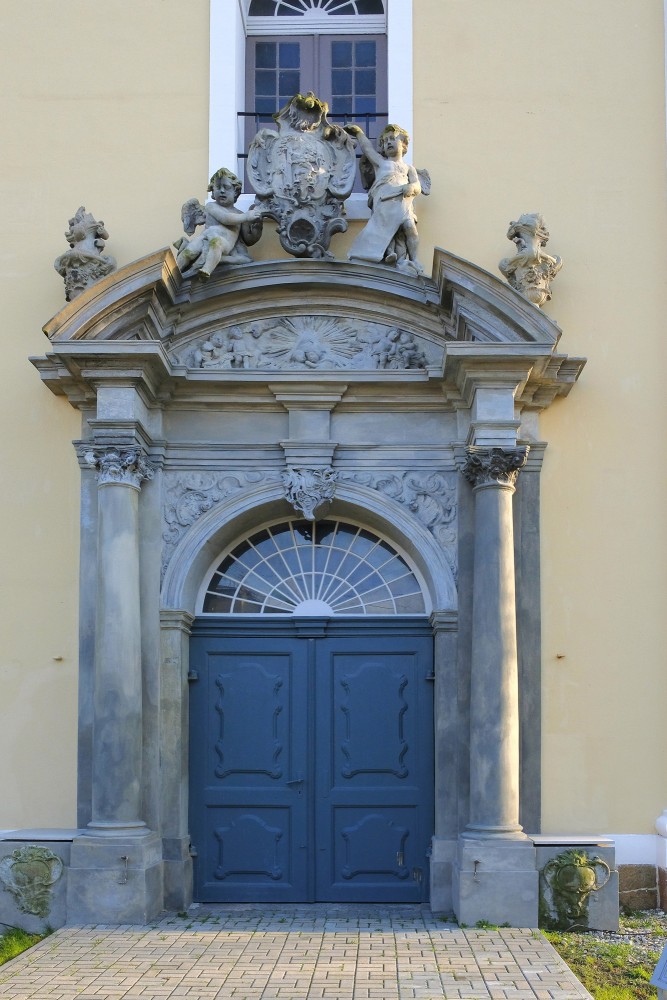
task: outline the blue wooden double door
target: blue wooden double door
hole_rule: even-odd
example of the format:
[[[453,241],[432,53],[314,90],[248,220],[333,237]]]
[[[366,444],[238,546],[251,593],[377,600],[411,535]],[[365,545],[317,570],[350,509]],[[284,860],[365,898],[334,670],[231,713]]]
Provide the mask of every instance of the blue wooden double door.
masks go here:
[[[196,621],[191,644],[190,819],[195,871],[195,899],[210,902],[262,902],[353,901],[418,902],[428,898],[428,853],[433,827],[433,683],[432,634],[425,621],[386,619],[380,622],[300,619],[265,623]]]

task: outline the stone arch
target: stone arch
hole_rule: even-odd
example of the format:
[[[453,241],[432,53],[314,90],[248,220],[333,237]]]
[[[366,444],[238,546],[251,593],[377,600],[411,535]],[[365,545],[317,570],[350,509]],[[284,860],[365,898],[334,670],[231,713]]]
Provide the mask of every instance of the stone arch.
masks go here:
[[[266,521],[281,517],[294,517],[294,511],[284,498],[280,485],[271,484],[242,492],[222,501],[200,517],[185,533],[176,547],[165,571],[162,589],[162,605],[164,610],[181,610],[195,615],[197,595],[207,570],[218,555],[245,532]],[[330,511],[330,516],[351,519],[378,532],[411,557],[425,582],[432,608],[439,611],[456,611],[457,593],[453,571],[445,553],[431,532],[398,502],[364,486],[346,483],[340,485]]]

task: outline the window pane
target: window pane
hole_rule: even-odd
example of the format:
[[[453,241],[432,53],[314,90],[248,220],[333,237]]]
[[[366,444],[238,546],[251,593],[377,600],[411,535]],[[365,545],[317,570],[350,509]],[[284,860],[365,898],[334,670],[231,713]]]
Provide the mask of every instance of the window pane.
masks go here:
[[[334,41],[331,46],[332,67],[348,67],[352,66],[352,42]]]
[[[300,92],[300,75],[299,71],[280,71],[279,76],[279,93],[281,97],[289,98]]]
[[[355,93],[361,95],[375,95],[376,89],[376,75],[375,70],[369,69],[355,70]]]
[[[251,0],[249,12],[249,16],[272,16],[275,11],[275,0]]]
[[[255,64],[258,69],[274,68],[276,65],[276,44],[267,42],[258,42],[256,46],[255,55]]]
[[[332,71],[332,93],[334,97],[338,95],[352,95],[352,70],[337,69]]]
[[[376,111],[376,102],[374,97],[357,97],[355,101],[355,114],[363,115],[366,114],[374,114]]]
[[[276,75],[274,71],[268,70],[257,70],[255,74],[255,89],[258,96],[276,95]]]
[[[298,69],[300,65],[300,47],[299,43],[280,43],[279,48],[279,65],[281,69]]]
[[[376,42],[372,41],[355,42],[355,62],[357,67],[376,67]]]
[[[275,98],[271,97],[257,97],[255,101],[255,111],[258,113],[272,115],[277,109],[277,102]],[[273,125],[272,119],[268,118],[257,123],[257,128],[266,125]]]

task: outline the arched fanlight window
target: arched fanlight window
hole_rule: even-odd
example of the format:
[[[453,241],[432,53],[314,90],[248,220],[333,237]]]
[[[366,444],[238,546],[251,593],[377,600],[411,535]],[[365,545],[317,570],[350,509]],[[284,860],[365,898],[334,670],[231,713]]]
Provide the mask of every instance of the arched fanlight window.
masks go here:
[[[337,520],[319,521],[291,520],[264,528],[239,543],[222,559],[209,580],[203,597],[202,610],[204,614],[337,615],[402,615],[425,614],[427,609],[422,587],[414,570],[392,545],[367,529]]]
[[[249,16],[307,16],[313,13],[320,14],[345,16],[366,15],[384,15],[384,6],[382,0],[251,0],[249,11]]]

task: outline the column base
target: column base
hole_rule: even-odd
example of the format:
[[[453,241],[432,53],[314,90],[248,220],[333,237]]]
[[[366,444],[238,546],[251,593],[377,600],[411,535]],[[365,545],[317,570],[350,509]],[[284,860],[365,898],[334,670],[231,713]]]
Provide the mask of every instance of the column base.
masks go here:
[[[193,900],[193,864],[190,852],[190,837],[184,838],[163,838],[163,847],[164,906],[166,910],[181,911],[187,910]]]
[[[96,923],[121,924],[143,924],[155,919],[164,908],[162,844],[158,835],[144,828],[144,836],[134,835],[107,837],[85,835],[76,839],[72,845],[67,891],[67,924]]]
[[[457,855],[457,843],[455,839],[449,840],[433,837],[431,845],[430,870],[430,908],[435,913],[450,913],[453,909],[452,882],[452,873]]]
[[[495,837],[475,839],[470,831],[459,839],[457,855],[453,868],[453,908],[459,923],[473,926],[480,921],[516,927],[538,927],[539,878],[536,863],[536,853],[534,845],[527,837],[523,839]]]

